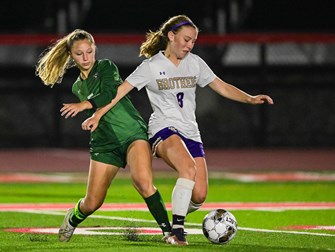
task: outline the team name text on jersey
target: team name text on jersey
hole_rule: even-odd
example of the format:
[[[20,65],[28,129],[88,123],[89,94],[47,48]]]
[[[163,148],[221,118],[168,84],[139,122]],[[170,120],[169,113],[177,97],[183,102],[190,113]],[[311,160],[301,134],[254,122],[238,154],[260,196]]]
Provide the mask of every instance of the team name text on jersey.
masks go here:
[[[159,90],[180,89],[178,88],[194,88],[196,85],[196,76],[191,76],[189,77],[176,77],[170,78],[156,79],[156,82]]]

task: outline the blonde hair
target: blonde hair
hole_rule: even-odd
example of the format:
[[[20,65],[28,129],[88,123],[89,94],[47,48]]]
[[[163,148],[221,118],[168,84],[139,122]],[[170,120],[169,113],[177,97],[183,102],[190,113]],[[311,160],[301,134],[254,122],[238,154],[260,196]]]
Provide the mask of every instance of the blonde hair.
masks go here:
[[[45,85],[50,85],[52,86],[57,83],[61,83],[63,77],[67,69],[72,68],[75,64],[71,58],[70,53],[72,47],[75,41],[87,39],[91,43],[95,46],[95,42],[93,36],[89,33],[81,29],[77,29],[72,32],[66,36],[60,39],[48,48],[42,53],[38,62],[36,66],[36,75],[39,76],[42,81]]]
[[[161,50],[165,50],[168,44],[168,39],[167,35],[170,30],[175,33],[179,31],[181,27],[186,25],[194,27],[198,31],[197,26],[192,22],[190,18],[185,15],[178,15],[171,18],[165,22],[161,25],[160,29],[154,32],[150,30],[146,35],[146,41],[141,44],[140,48],[140,52],[139,56],[144,56],[147,58],[149,58],[156,54]]]

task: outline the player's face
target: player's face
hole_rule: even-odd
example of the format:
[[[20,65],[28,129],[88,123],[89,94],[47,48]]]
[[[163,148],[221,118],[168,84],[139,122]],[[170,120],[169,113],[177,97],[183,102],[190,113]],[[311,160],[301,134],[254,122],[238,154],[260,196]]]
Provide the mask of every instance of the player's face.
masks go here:
[[[194,45],[197,38],[198,33],[196,29],[190,26],[183,26],[177,33],[173,35],[173,39],[171,42],[171,50],[175,55],[178,59],[182,59],[192,50]]]
[[[89,40],[85,39],[83,40],[78,40],[74,42],[70,52],[71,56],[79,69],[83,72],[89,72],[93,66],[95,61],[95,45],[90,42]]]

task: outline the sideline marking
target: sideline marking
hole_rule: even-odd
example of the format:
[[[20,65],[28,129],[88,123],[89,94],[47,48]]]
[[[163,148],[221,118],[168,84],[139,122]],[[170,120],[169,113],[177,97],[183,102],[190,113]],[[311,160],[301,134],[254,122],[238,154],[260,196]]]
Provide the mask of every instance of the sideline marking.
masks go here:
[[[279,182],[290,181],[335,181],[335,172],[330,172],[325,173],[323,172],[303,172],[299,171],[295,172],[262,172],[244,173],[224,172],[210,171],[209,169],[209,177],[214,178],[222,178],[236,180],[242,182],[262,182],[275,181]],[[53,182],[57,183],[86,182],[87,178],[87,173],[27,173],[29,172],[23,173],[9,172],[7,173],[0,173],[0,182],[5,183],[19,182],[24,183],[34,183],[38,182],[42,183]]]
[[[208,202],[203,205],[198,211],[208,211],[219,208],[227,209],[236,211],[239,210],[251,210],[274,211],[297,210],[312,210],[335,209],[335,202]],[[0,206],[0,212],[15,212],[36,210],[63,211],[73,207],[73,203],[2,203]],[[148,211],[147,205],[144,203],[105,203],[98,211],[120,211],[124,210],[139,211]],[[167,210],[171,210],[171,203],[166,203]]]
[[[62,183],[81,182],[85,182],[87,179],[87,175],[82,174],[78,174],[74,175],[73,173],[58,173],[60,174],[54,173],[39,174],[35,173],[2,173],[4,174],[0,174],[0,182],[5,183],[10,183],[14,182],[19,183],[47,183],[51,182],[56,183]]]

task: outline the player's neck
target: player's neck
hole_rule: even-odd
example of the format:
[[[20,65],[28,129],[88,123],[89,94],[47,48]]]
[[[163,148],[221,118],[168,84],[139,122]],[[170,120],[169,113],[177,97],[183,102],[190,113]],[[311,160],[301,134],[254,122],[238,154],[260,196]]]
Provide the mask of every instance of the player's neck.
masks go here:
[[[174,65],[178,66],[179,65],[181,60],[177,58],[177,56],[176,55],[171,53],[172,52],[168,52],[170,51],[168,50],[164,51],[163,53],[167,59],[168,58]]]

